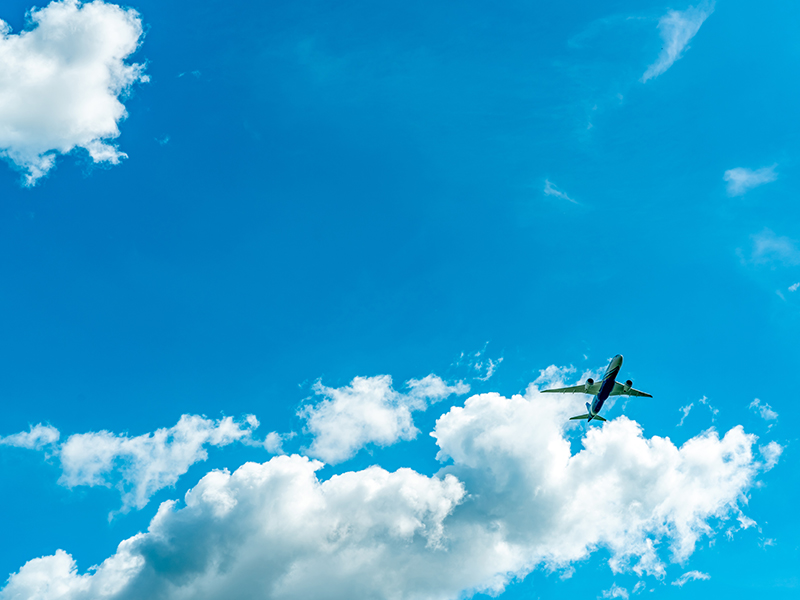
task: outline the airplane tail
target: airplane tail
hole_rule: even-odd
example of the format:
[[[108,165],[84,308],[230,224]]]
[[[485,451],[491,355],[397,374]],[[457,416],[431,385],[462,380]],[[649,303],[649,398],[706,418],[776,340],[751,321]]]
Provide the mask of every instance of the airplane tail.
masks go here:
[[[596,414],[594,415],[584,414],[586,415],[580,415],[572,417],[568,420],[596,420],[604,422],[606,421],[606,419]]]

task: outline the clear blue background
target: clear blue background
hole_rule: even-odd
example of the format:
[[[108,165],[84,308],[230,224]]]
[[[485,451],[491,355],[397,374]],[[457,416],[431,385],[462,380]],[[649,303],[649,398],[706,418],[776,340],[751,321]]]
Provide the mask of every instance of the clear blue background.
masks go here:
[[[549,364],[599,369],[618,351],[626,356],[623,374],[657,398],[631,402],[624,411],[652,434],[682,442],[713,424],[702,395],[721,411],[714,425],[721,433],[736,425],[787,447],[780,463],[753,492],[746,513],[762,526],[699,548],[685,567],[672,566],[665,584],[648,579],[656,597],[797,597],[800,533],[795,518],[799,497],[795,432],[800,294],[786,289],[800,279],[798,266],[749,263],[753,236],[768,227],[778,235],[799,238],[797,80],[800,4],[720,1],[680,61],[646,85],[637,81],[662,48],[656,22],[671,6],[650,2],[452,2],[165,2],[136,1],[148,32],[134,60],[146,62],[151,81],[134,89],[118,145],[130,157],[119,166],[99,169],[81,154],[59,159],[57,168],[34,189],[24,189],[12,168],[0,167],[0,398],[4,407],[3,435],[47,421],[66,434],[104,429],[136,435],[175,424],[182,413],[260,417],[263,433],[302,428],[294,412],[315,379],[341,386],[357,375],[391,374],[397,383],[432,372],[458,378],[468,373],[454,364],[461,353],[487,348],[488,356],[505,358],[495,377],[472,388],[517,394]],[[217,451],[140,511],[106,521],[120,501],[113,489],[61,489],[57,462],[18,448],[0,450],[2,535],[0,573],[14,572],[28,559],[64,548],[85,568],[111,555],[119,541],[145,528],[161,500],[181,497],[208,469],[268,458],[266,451],[231,446]],[[601,550],[567,581],[539,572],[508,589],[503,598],[595,597],[614,582],[631,589],[636,576],[612,576]],[[420,439],[371,454],[364,452],[340,468],[411,466],[429,474],[437,469],[430,431],[445,402],[419,418]],[[722,176],[731,167],[759,168],[777,163],[778,181],[729,198]],[[19,32],[30,3],[7,0],[0,16]],[[747,405],[757,396],[781,414],[772,430]],[[676,588],[668,582],[690,568],[710,573],[711,579]],[[542,194],[548,179],[580,204]],[[681,429],[679,406],[696,404]],[[308,442],[301,435],[287,446],[291,451]]]

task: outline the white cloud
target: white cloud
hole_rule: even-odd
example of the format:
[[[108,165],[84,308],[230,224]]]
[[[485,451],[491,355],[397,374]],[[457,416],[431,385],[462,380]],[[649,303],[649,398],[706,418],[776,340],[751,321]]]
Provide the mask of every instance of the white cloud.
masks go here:
[[[36,450],[40,450],[57,442],[60,436],[59,430],[49,425],[45,426],[40,423],[35,426],[31,426],[29,432],[21,432],[3,437],[0,437],[0,445],[12,446],[17,447]]]
[[[751,189],[776,180],[777,176],[775,169],[777,165],[754,170],[743,168],[736,168],[725,171],[723,178],[727,183],[727,192],[729,196],[741,196]]]
[[[59,482],[66,487],[87,486],[115,486],[121,493],[123,503],[121,511],[144,507],[152,495],[161,489],[175,484],[190,466],[207,458],[206,446],[224,446],[233,442],[247,440],[258,423],[253,417],[240,424],[228,417],[215,421],[195,415],[183,415],[175,426],[135,437],[103,431],[71,435],[58,451],[63,472]]]
[[[475,372],[474,379],[482,381],[488,381],[494,374],[504,359],[500,357],[496,359],[492,359],[486,356],[486,352],[488,345],[488,341],[482,349],[476,352],[466,353],[462,352],[458,360],[456,361],[455,366],[460,366],[463,364],[470,370]]]
[[[440,449],[439,459],[451,463],[432,478],[404,468],[391,473],[376,466],[320,480],[317,473],[323,464],[298,456],[279,456],[263,464],[247,463],[234,472],[211,471],[186,495],[184,507],[165,501],[145,532],[122,542],[112,557],[81,575],[71,557],[63,551],[30,561],[9,578],[0,600],[35,597],[41,600],[117,599],[150,597],[168,600],[191,598],[271,597],[286,600],[313,598],[451,598],[478,590],[497,595],[513,578],[521,578],[537,567],[567,571],[599,549],[608,554],[612,571],[665,576],[665,559],[686,563],[701,537],[712,537],[727,522],[738,517],[763,465],[753,458],[754,437],[737,425],[723,436],[709,430],[676,447],[668,438],[646,438],[640,426],[623,416],[588,430],[581,451],[572,455],[566,431],[573,427],[567,420],[581,402],[567,395],[539,394],[533,385],[524,396],[505,397],[494,393],[473,396],[438,419],[433,435]],[[563,375],[563,370],[551,369],[549,376]],[[694,571],[680,579],[698,578]]]
[[[544,188],[543,193],[548,196],[553,196],[570,202],[575,204],[579,204],[578,202],[570,197],[564,192],[558,188],[551,182],[546,179]]]
[[[671,10],[659,20],[658,28],[664,44],[656,61],[648,67],[640,81],[645,82],[660,75],[670,68],[674,62],[681,57],[689,42],[697,33],[703,23],[712,13],[714,9],[714,2],[703,1],[697,6],[691,6],[684,11]]]
[[[100,1],[84,4],[74,0],[55,1],[42,9],[32,9],[28,16],[29,28],[15,35],[4,21],[0,21],[0,128],[0,155],[24,172],[26,185],[33,185],[54,166],[56,155],[69,153],[76,148],[85,149],[94,162],[118,163],[126,155],[109,142],[121,135],[117,124],[126,117],[126,110],[120,100],[137,81],[147,81],[142,64],[125,64],[125,59],[135,51],[142,35],[142,23],[136,11]]]
[[[757,398],[756,398],[750,403],[749,407],[752,411],[757,412],[761,417],[763,419],[767,421],[772,421],[777,420],[778,414],[768,403],[764,402]]]
[[[766,461],[764,469],[769,470],[776,465],[784,449],[774,441],[758,448],[760,452]]]
[[[707,397],[704,396],[698,400],[701,405],[707,406],[710,412],[711,412],[712,422],[714,421],[719,412],[719,410],[710,404]],[[682,414],[678,427],[683,426],[684,423],[688,415],[691,411],[693,409],[694,403],[690,403],[690,404],[680,407],[679,410]]]
[[[690,581],[699,580],[709,580],[711,575],[695,570],[684,573],[680,577],[671,583],[676,586],[681,587]]]
[[[690,404],[679,408],[679,412],[681,412],[682,416],[680,421],[678,425],[679,427],[683,425],[685,421],[685,420],[692,409],[693,407],[693,403],[690,403]]]
[[[750,262],[756,264],[766,264],[778,262],[786,266],[794,266],[800,264],[800,251],[797,247],[795,241],[785,236],[779,236],[769,229],[765,228],[760,233],[752,235],[753,245]]]
[[[800,289],[800,282],[799,282],[789,286],[788,290],[792,292],[798,291],[797,290],[799,287]]]
[[[264,448],[269,452],[273,454],[284,454],[283,443],[294,438],[296,434],[295,432],[291,432],[282,434],[274,431],[267,435],[263,443]]]
[[[621,598],[624,600],[628,600],[629,596],[627,589],[619,586],[615,583],[613,583],[611,589],[602,591],[602,598]]]
[[[632,594],[636,595],[637,594],[644,590],[646,586],[646,584],[642,581],[638,581],[632,590]]]
[[[719,413],[719,409],[718,409],[711,405],[706,396],[704,396],[698,400],[700,403],[708,407],[712,415],[712,423],[715,418]]]
[[[317,403],[304,406],[298,411],[298,415],[305,420],[307,432],[315,437],[307,451],[309,456],[321,459],[330,464],[337,464],[354,456],[360,449],[369,444],[388,446],[398,441],[414,439],[418,433],[411,415],[412,411],[425,410],[429,403],[437,402],[453,394],[466,394],[470,386],[460,382],[450,386],[436,375],[431,374],[420,380],[409,380],[405,385],[410,389],[406,394],[395,391],[392,386],[392,378],[388,375],[354,378],[349,386],[338,388],[327,387],[318,382],[314,386],[314,393],[324,398]]]

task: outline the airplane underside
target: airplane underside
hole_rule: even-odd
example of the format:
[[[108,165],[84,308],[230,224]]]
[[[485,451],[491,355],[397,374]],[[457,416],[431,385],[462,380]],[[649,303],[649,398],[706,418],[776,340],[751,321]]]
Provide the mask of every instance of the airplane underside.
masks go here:
[[[598,414],[601,410],[606,399],[612,396],[635,396],[652,398],[652,395],[633,388],[632,380],[626,380],[624,384],[616,381],[616,377],[620,370],[623,360],[623,355],[619,354],[612,358],[602,380],[596,383],[592,378],[588,378],[583,384],[567,387],[542,390],[541,393],[576,393],[594,395],[592,403],[586,402],[587,414],[571,417],[570,420],[585,420],[589,422],[593,420],[604,422],[607,420]]]

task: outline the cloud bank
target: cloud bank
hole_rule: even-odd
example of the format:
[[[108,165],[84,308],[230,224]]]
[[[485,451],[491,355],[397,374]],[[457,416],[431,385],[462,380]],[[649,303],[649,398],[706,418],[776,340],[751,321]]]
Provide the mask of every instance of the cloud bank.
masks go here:
[[[118,124],[127,114],[121,99],[137,81],[147,81],[142,64],[126,64],[125,59],[137,49],[142,33],[142,23],[136,11],[99,1],[84,4],[75,0],[62,0],[28,13],[28,29],[14,35],[7,23],[0,21],[0,121],[0,155],[24,173],[25,185],[32,186],[54,166],[57,154],[66,154],[77,148],[85,149],[94,162],[116,164],[127,156],[110,142],[120,135]]]
[[[684,11],[671,10],[659,20],[658,26],[663,43],[661,51],[656,61],[648,67],[641,79],[643,83],[662,74],[667,70],[681,57],[689,42],[697,33],[705,20],[714,12],[714,2],[705,1],[696,6],[691,6]]]
[[[775,181],[778,177],[775,171],[776,165],[755,170],[744,168],[736,168],[725,171],[723,179],[727,184],[727,194],[732,197],[744,195],[749,190],[764,184]]]
[[[302,456],[278,456],[263,464],[247,463],[234,472],[212,470],[185,496],[185,506],[173,501],[163,503],[146,532],[123,541],[115,553],[96,568],[81,573],[66,551],[31,560],[9,578],[0,600],[35,597],[44,600],[161,598],[165,600],[243,598],[453,598],[476,591],[498,593],[511,581],[537,568],[566,569],[601,548],[608,554],[611,570],[665,578],[667,561],[686,562],[702,537],[712,536],[729,521],[753,525],[740,511],[759,474],[769,468],[753,450],[757,438],[738,426],[721,435],[711,429],[676,447],[668,438],[646,438],[640,425],[623,416],[587,430],[580,452],[571,453],[567,420],[580,402],[566,395],[540,394],[533,384],[525,394],[509,398],[493,393],[472,396],[440,417],[432,434],[439,448],[438,459],[447,465],[431,477],[403,468],[391,473],[377,466],[321,480],[317,473],[323,464]]]

